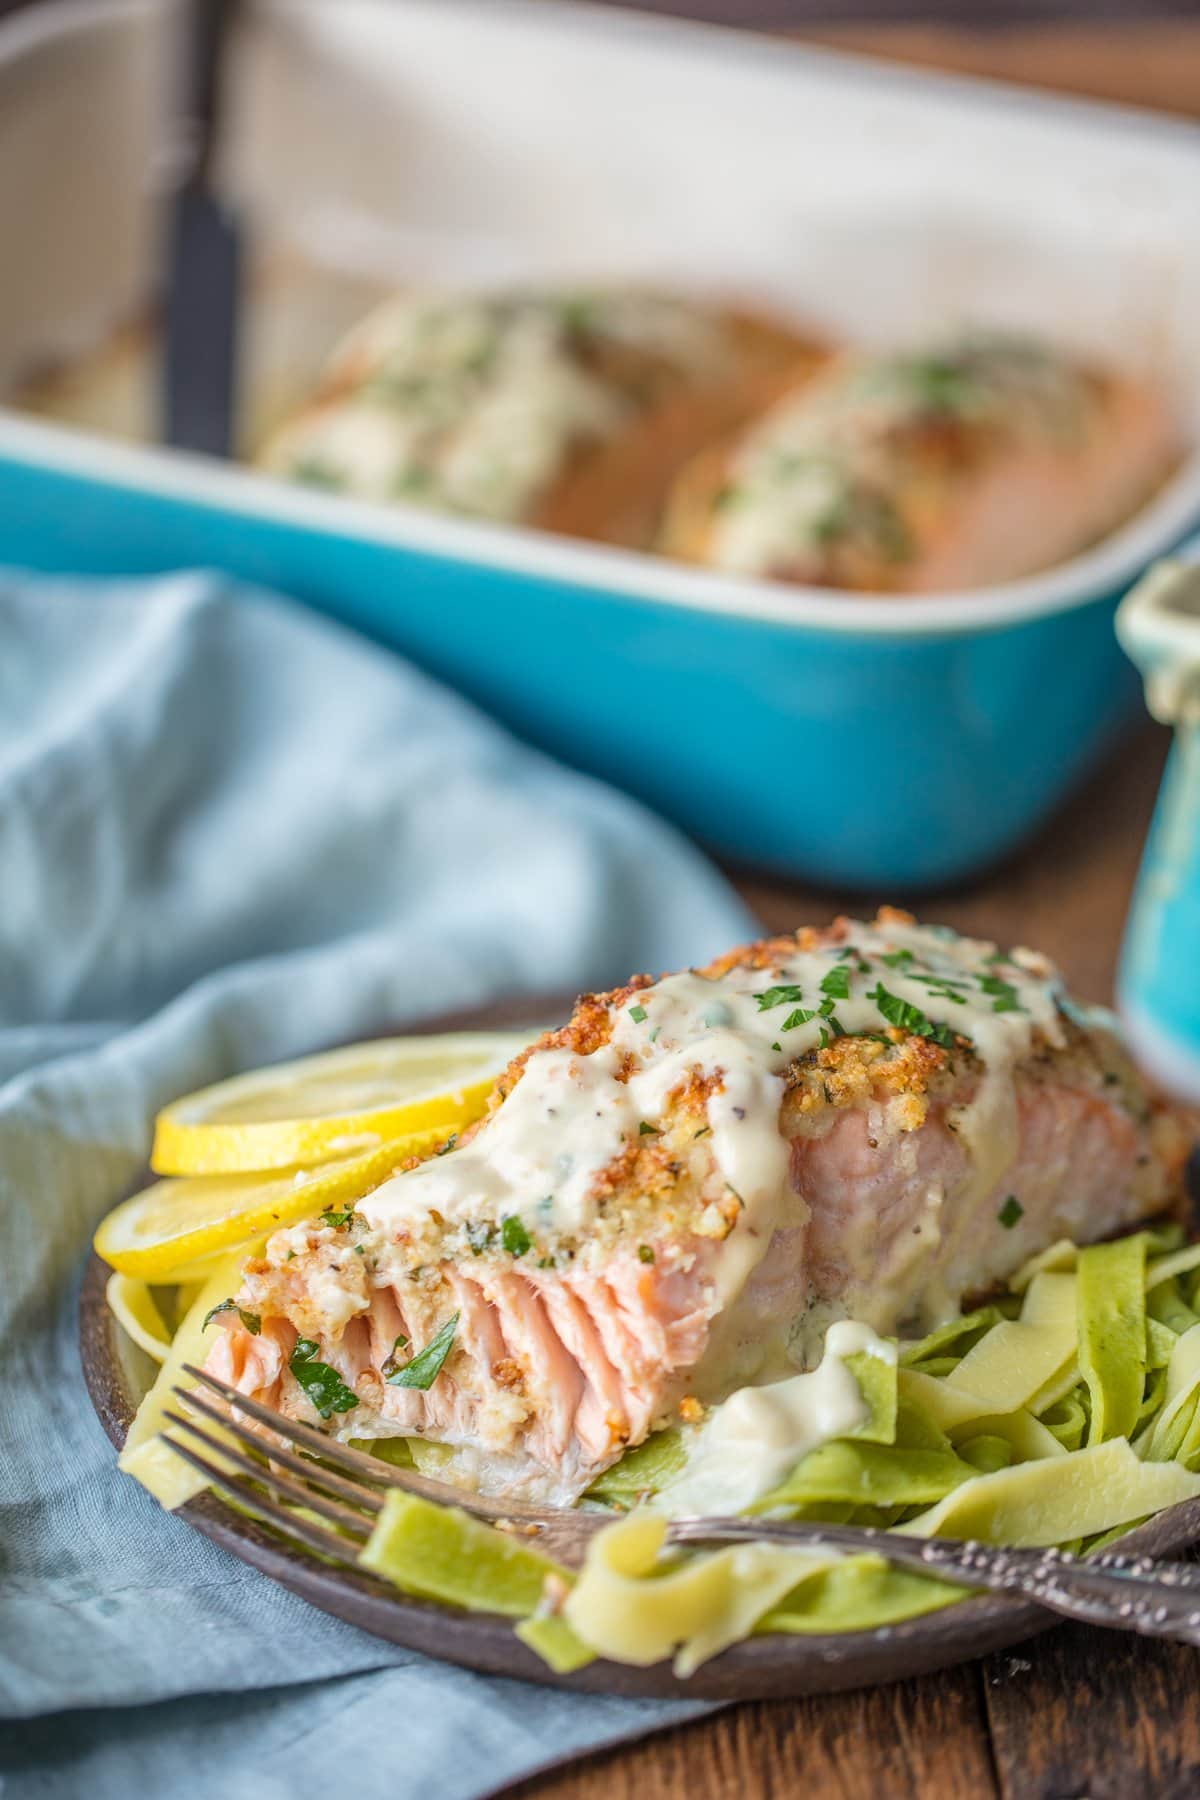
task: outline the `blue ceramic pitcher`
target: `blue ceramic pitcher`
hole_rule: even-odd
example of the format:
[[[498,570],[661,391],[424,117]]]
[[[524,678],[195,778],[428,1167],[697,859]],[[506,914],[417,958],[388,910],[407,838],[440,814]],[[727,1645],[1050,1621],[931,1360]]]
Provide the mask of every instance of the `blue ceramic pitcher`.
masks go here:
[[[1200,543],[1193,543],[1182,559],[1158,563],[1121,604],[1116,622],[1120,642],[1144,674],[1147,703],[1154,716],[1173,727],[1175,736],[1136,889],[1122,953],[1118,997],[1134,1052],[1170,1092],[1200,1103]]]

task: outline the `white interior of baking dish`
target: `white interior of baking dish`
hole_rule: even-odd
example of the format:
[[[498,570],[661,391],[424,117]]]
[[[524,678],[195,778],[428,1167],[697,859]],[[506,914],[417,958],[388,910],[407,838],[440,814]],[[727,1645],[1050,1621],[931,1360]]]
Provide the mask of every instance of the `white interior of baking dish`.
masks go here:
[[[250,0],[242,39],[223,177],[249,225],[259,279],[250,309],[243,374],[252,417],[263,422],[302,394],[331,338],[377,293],[403,281],[481,282],[569,277],[655,280],[768,302],[841,336],[885,343],[957,322],[1028,326],[1168,383],[1187,433],[1200,443],[1200,131],[1130,112],[1041,99],[980,84],[911,75],[848,58],[600,10],[497,0]],[[157,203],[176,151],[169,124],[173,0],[69,1],[18,15],[0,29],[0,241],[7,247],[0,293],[0,384],[95,346],[145,310],[155,282]],[[82,436],[77,424],[151,426],[152,341],[134,333],[119,374],[100,395],[67,385],[54,412],[77,426],[66,434],[0,412],[0,448],[155,487],[185,488],[212,501],[665,601],[868,631],[965,627],[1057,608],[1121,586],[1200,515],[1200,457],[1193,456],[1151,506],[1105,544],[1046,575],[971,594],[886,602],[768,586],[539,536],[296,493],[244,472]]]

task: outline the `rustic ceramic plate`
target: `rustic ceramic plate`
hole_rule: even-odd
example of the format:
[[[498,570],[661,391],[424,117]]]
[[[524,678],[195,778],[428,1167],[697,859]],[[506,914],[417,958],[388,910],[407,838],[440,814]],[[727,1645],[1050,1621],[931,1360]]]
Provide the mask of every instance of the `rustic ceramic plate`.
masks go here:
[[[321,1609],[379,1637],[470,1668],[591,1692],[732,1700],[828,1692],[903,1679],[959,1663],[1032,1637],[1053,1621],[1038,1607],[999,1597],[973,1599],[922,1618],[874,1630],[840,1634],[753,1638],[706,1664],[686,1682],[676,1679],[667,1664],[643,1670],[600,1660],[569,1676],[556,1676],[514,1636],[509,1620],[497,1616],[466,1613],[404,1596],[372,1576],[334,1569],[229,1507],[210,1492],[180,1508],[178,1516],[236,1556]],[[80,1329],[82,1366],[93,1405],[111,1441],[119,1450],[139,1401],[152,1380],[156,1367],[117,1323],[104,1301],[108,1267],[93,1256],[82,1287]],[[1129,1535],[1127,1545],[1152,1554],[1171,1554],[1200,1539],[1200,1501],[1171,1509]],[[567,1011],[551,1001],[429,1023],[428,1030],[519,1025]]]

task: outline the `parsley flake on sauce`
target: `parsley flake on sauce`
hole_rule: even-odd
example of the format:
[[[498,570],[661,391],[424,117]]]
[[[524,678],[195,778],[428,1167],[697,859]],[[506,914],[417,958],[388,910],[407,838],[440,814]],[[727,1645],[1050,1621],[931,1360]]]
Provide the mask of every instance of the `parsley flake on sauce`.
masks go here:
[[[771,987],[755,996],[759,1011],[766,1011],[785,1004],[799,1006],[803,1000],[802,988],[793,984],[784,984]]]
[[[926,1038],[948,1048],[954,1048],[955,1035],[945,1023],[931,1021],[922,1009],[894,994],[877,982],[876,986],[866,997],[875,1003],[886,1020],[895,1027]]]
[[[245,1329],[252,1335],[258,1336],[261,1331],[261,1315],[242,1309],[231,1297],[211,1308],[204,1318],[202,1330],[206,1329],[214,1317],[225,1312],[236,1311]]]
[[[949,978],[931,975],[914,974],[909,978],[927,987],[930,998],[943,999],[955,1004],[966,1004],[966,997],[958,990],[963,984]]]
[[[346,1386],[337,1372],[329,1365],[317,1359],[318,1343],[302,1337],[297,1340],[289,1361],[290,1371],[322,1418],[329,1419],[332,1414],[347,1412],[359,1404],[357,1396]]]
[[[831,1000],[850,998],[849,979],[849,970],[841,963],[825,975],[820,984],[821,993]]]
[[[998,1221],[1007,1230],[1012,1230],[1023,1216],[1024,1209],[1015,1195],[1009,1194],[997,1215]]]
[[[986,975],[979,978],[979,984],[983,992],[993,998],[992,1010],[996,1013],[1025,1010],[1017,997],[1017,990],[1013,984],[996,975]]]
[[[532,1240],[522,1220],[517,1215],[508,1215],[501,1222],[501,1238],[504,1249],[516,1257],[526,1254],[532,1246]]]
[[[645,1007],[640,1004],[636,1004],[628,1009],[630,1017],[637,1023],[644,1022],[648,1015]]]
[[[354,1215],[355,1209],[353,1204],[342,1210],[336,1210],[332,1208],[325,1209],[320,1215],[322,1223],[333,1229],[339,1229],[348,1224]]]
[[[441,1372],[453,1344],[460,1316],[457,1310],[439,1330],[422,1351],[413,1356],[409,1362],[387,1378],[390,1385],[427,1391]]]

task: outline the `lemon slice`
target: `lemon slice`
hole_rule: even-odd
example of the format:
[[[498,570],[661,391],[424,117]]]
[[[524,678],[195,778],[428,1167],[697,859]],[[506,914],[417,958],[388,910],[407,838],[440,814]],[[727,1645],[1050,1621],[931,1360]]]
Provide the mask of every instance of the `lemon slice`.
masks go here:
[[[151,1165],[163,1175],[204,1175],[267,1170],[329,1161],[365,1151],[391,1139],[436,1127],[448,1133],[480,1116],[497,1075],[532,1038],[528,1033],[470,1033],[373,1041],[238,1076],[173,1102],[157,1118]]]
[[[171,1334],[146,1282],[114,1271],[105,1287],[107,1304],[129,1337],[157,1362],[163,1363],[170,1348]]]
[[[183,1364],[204,1365],[212,1333],[205,1334],[204,1321],[212,1308],[237,1291],[240,1283],[240,1258],[229,1256],[215,1261],[209,1277],[193,1301],[170,1346],[156,1380],[143,1399],[130,1426],[118,1465],[135,1478],[169,1510],[184,1504],[207,1486],[206,1480],[172,1452],[159,1434],[168,1426],[167,1411],[180,1409],[174,1388],[189,1381],[183,1374]],[[222,1428],[206,1424],[207,1431],[223,1440]]]
[[[99,1255],[121,1273],[165,1284],[218,1251],[229,1250],[334,1206],[343,1206],[369,1192],[406,1158],[425,1153],[445,1140],[441,1130],[396,1139],[363,1155],[311,1169],[294,1169],[258,1176],[219,1176],[160,1181],[117,1206],[102,1222],[93,1241]]]

